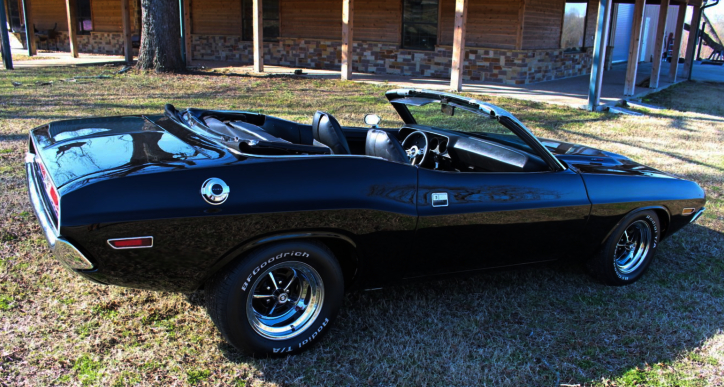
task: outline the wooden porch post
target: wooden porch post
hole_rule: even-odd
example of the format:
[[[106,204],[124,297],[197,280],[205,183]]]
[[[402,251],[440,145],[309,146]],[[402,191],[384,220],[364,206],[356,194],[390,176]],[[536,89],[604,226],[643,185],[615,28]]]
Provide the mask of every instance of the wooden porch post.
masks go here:
[[[683,34],[685,19],[688,4],[683,2],[679,4],[675,34],[674,47],[673,45],[672,51],[670,67],[669,74],[669,78],[672,83],[676,82],[681,45]]]
[[[697,37],[701,21],[701,14],[700,10],[701,6],[698,4],[693,4],[693,12],[690,27],[686,51],[684,67],[683,68],[682,77],[686,79],[690,79],[692,70],[697,43]]]
[[[655,89],[659,87],[659,82],[662,59],[663,48],[666,36],[666,31],[665,31],[668,19],[669,0],[661,0],[657,30],[657,35],[655,40],[654,57],[649,87]]]
[[[354,0],[343,0],[342,31],[341,63],[341,80],[351,80],[353,71],[352,64],[353,27],[354,7]]]
[[[603,74],[605,65],[606,49],[608,42],[608,37],[610,29],[610,23],[613,4],[613,0],[599,0],[597,27],[594,42],[593,59],[592,68],[589,86],[588,110],[592,111],[596,111],[600,102]]]
[[[262,0],[253,0],[253,53],[254,61],[253,68],[254,72],[260,73],[264,71],[263,56],[263,15]]]
[[[34,22],[32,16],[31,4],[30,0],[23,0],[22,3],[24,20],[26,37],[26,45],[28,52],[28,56],[32,56],[37,55],[37,44],[35,40],[34,29]]]
[[[455,20],[452,61],[451,84],[451,90],[457,92],[462,91],[462,74],[464,66],[465,41],[466,29],[466,21],[468,0],[456,0]]]
[[[518,25],[516,39],[516,50],[522,50],[523,44],[524,21],[525,17],[525,8],[526,0],[520,0],[520,4],[518,12]]]
[[[78,48],[76,32],[77,30],[77,9],[76,0],[65,0],[66,6],[68,24],[68,28],[70,47],[70,51],[73,58],[78,58]]]
[[[124,42],[124,46],[125,60],[127,64],[131,64],[133,57],[132,48],[130,15],[129,0],[121,0],[122,25],[123,29]]]
[[[185,53],[186,65],[190,67],[193,57],[192,53],[191,38],[191,33],[190,6],[191,0],[183,0],[183,16],[184,39],[183,43],[185,46]]]
[[[639,54],[640,48],[644,14],[645,0],[636,0],[635,5],[631,34],[627,67],[626,80],[625,78],[624,95],[626,96],[630,96],[634,95],[637,70],[638,68]]]

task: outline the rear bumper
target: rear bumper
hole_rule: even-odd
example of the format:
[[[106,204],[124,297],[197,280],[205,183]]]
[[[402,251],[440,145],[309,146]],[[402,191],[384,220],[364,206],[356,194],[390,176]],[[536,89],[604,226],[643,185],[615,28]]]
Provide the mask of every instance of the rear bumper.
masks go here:
[[[55,257],[63,264],[67,267],[73,270],[93,270],[94,266],[74,245],[61,236],[59,234],[52,222],[49,211],[41,198],[41,186],[36,174],[34,160],[35,155],[28,153],[25,159],[27,187],[31,204],[47,241]]]

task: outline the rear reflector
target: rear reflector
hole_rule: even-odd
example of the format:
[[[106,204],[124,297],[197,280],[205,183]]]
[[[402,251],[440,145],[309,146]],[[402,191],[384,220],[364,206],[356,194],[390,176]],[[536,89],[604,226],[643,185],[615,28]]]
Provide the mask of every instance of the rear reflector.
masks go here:
[[[149,248],[153,246],[153,237],[147,236],[149,237],[122,238],[112,239],[108,239],[108,244],[115,249],[124,249],[145,248]]]

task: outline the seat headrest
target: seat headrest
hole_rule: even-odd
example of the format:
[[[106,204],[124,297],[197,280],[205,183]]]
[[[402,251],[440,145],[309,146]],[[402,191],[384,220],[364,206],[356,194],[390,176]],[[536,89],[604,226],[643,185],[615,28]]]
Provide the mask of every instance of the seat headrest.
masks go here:
[[[365,154],[371,156],[380,157],[386,160],[396,162],[407,164],[410,163],[409,158],[397,139],[390,136],[388,132],[382,130],[370,129],[367,134],[365,146]]]
[[[341,126],[333,116],[325,112],[317,111],[314,116],[312,126],[313,138],[330,148],[334,154],[351,154],[351,152],[345,137],[342,131]]]

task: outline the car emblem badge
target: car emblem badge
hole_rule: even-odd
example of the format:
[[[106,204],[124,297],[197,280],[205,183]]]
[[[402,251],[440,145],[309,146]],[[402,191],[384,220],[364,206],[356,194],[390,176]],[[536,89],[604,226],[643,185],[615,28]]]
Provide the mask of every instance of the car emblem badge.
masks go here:
[[[226,201],[229,195],[230,191],[229,186],[222,180],[218,178],[209,178],[202,184],[201,191],[201,195],[206,202],[213,205],[220,205]]]

